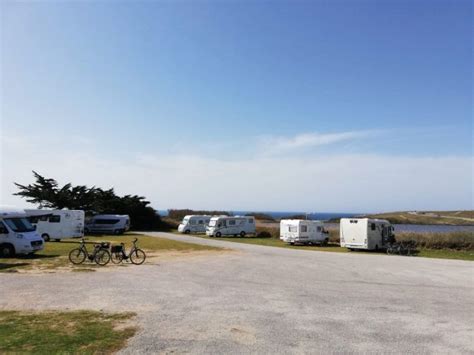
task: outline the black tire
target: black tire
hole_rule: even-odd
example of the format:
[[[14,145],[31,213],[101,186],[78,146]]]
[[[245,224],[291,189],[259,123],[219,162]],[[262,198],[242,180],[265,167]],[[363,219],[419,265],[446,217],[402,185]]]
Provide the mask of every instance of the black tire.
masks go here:
[[[50,236],[48,234],[44,233],[41,237],[42,237],[44,241],[49,242],[50,240]]]
[[[133,264],[137,265],[140,265],[144,263],[146,259],[146,255],[144,251],[140,249],[135,249],[130,255],[130,260]]]
[[[221,232],[217,232],[216,234],[215,232],[215,236],[219,238],[220,237],[222,236]]]
[[[15,256],[15,249],[13,245],[4,243],[6,244],[0,244],[0,257],[5,258],[7,258]]]
[[[246,233],[243,231],[240,232],[240,237],[242,237],[242,238],[246,236]]]
[[[60,242],[62,240],[60,239],[55,239],[56,242]]]
[[[123,260],[123,254],[122,252],[118,252],[116,253],[111,253],[111,259],[112,263],[116,264],[120,264]]]
[[[321,243],[321,247],[322,245],[323,247],[328,245],[329,241],[329,238],[327,238]]]
[[[76,248],[76,249],[71,250],[69,254],[69,259],[72,264],[77,265],[81,264],[85,261],[86,257],[86,253],[81,249],[80,248]]]
[[[99,249],[101,250],[98,250],[95,256],[94,260],[98,265],[103,266],[107,265],[110,262],[111,258],[110,252],[104,249]]]
[[[121,230],[119,229],[115,229],[114,232],[115,235],[117,235],[121,234]]]
[[[185,230],[184,234],[185,233],[186,234],[190,234],[190,230]]]

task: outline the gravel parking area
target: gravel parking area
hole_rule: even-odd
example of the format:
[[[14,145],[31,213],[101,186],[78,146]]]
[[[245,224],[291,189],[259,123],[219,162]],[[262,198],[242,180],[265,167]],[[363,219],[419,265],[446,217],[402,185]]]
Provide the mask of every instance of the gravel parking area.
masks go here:
[[[157,264],[123,268],[113,272],[39,274],[0,274],[1,294],[0,309],[83,309],[137,312],[140,330],[122,353],[196,353],[283,353],[346,352],[474,353],[474,262],[350,253],[329,253],[258,246],[163,233],[145,233],[154,236],[230,248],[237,251],[165,260]]]

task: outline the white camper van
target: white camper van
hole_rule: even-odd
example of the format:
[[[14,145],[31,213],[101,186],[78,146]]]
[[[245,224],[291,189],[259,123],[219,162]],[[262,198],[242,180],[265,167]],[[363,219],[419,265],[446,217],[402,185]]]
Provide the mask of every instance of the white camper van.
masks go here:
[[[107,215],[98,215],[94,216],[89,220],[86,223],[84,230],[85,233],[103,233],[122,234],[130,229],[130,217],[127,215]]]
[[[0,257],[10,257],[16,254],[30,254],[43,249],[44,247],[44,243],[42,239],[28,220],[24,210],[9,208],[0,208]]]
[[[26,209],[25,211],[31,224],[36,227],[36,230],[41,237],[46,241],[53,239],[57,241],[66,238],[79,238],[84,236],[84,211],[80,210],[52,210]]]
[[[280,239],[285,242],[292,244],[296,243],[311,244],[327,244],[329,238],[328,233],[324,230],[324,226],[321,221],[311,220],[288,219],[280,221]]]
[[[183,219],[181,223],[178,227],[178,232],[187,234],[192,233],[206,233],[206,227],[209,223],[211,218],[210,216],[200,215],[186,215]]]
[[[394,228],[387,220],[363,218],[342,218],[340,221],[340,243],[341,247],[345,247],[351,250],[355,249],[376,250],[385,248],[387,244],[394,241]]]
[[[243,237],[247,234],[255,234],[256,230],[255,219],[253,216],[216,216],[211,218],[209,224],[206,229],[206,235],[213,237],[219,237],[227,235],[235,236],[239,235]]]

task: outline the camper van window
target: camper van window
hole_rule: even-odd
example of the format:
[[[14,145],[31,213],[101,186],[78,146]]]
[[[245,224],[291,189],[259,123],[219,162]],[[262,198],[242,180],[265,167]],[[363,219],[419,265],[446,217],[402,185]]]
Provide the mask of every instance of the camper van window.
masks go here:
[[[120,221],[117,219],[97,219],[93,222],[96,224],[108,224],[112,225],[117,223]]]
[[[190,224],[193,225],[197,224],[196,223],[196,221],[194,220],[190,220]]]
[[[212,220],[209,222],[209,226],[211,227],[214,227],[216,224],[216,220]]]
[[[8,234],[8,230],[5,225],[1,222],[0,223],[0,234]]]
[[[235,225],[236,223],[236,221],[234,220],[229,220],[229,225]]]
[[[301,232],[306,233],[307,231],[307,226],[301,226]]]
[[[53,215],[49,217],[49,222],[52,223],[59,223],[61,218],[60,217],[59,215]]]
[[[35,230],[33,226],[30,224],[26,218],[7,218],[9,219],[4,219],[4,222],[15,232],[30,232]]]
[[[371,230],[374,231],[376,230],[376,225],[377,224],[373,223],[371,225]]]
[[[34,224],[38,223],[39,219],[39,217],[37,216],[30,216],[32,217],[28,217],[29,222],[33,224]]]
[[[40,216],[39,219],[39,221],[47,221],[48,220],[48,216]]]

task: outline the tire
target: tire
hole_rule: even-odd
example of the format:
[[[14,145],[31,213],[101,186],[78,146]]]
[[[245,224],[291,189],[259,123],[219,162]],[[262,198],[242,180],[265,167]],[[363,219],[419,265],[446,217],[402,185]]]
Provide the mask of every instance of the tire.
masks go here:
[[[329,242],[329,238],[326,238],[321,244],[321,246],[325,247],[326,246],[327,246]]]
[[[60,242],[62,240],[60,239],[55,239],[56,242]]]
[[[216,234],[215,232],[215,237],[219,237],[218,238],[222,236],[221,232],[217,232]]]
[[[190,230],[185,230],[184,234],[190,234]]]
[[[110,262],[111,258],[110,252],[104,249],[99,249],[101,250],[98,250],[95,256],[94,260],[98,265],[103,266],[107,265]]]
[[[130,260],[133,264],[137,265],[140,265],[144,263],[146,259],[146,255],[144,251],[140,249],[135,249],[130,255]]]
[[[116,253],[111,253],[111,259],[112,263],[116,264],[120,264],[123,260],[123,254],[122,252],[118,252]]]
[[[242,237],[242,238],[246,236],[246,233],[243,231],[240,232],[240,237]]]
[[[69,259],[72,264],[77,265],[81,264],[85,261],[86,257],[86,256],[85,252],[81,249],[80,248],[76,248],[76,249],[71,250],[69,254]]]
[[[117,235],[121,234],[121,230],[119,229],[115,229],[114,232],[115,235]]]
[[[15,249],[13,245],[9,244],[1,244],[0,247],[0,257],[5,258],[7,258],[15,256]]]
[[[48,234],[44,233],[41,237],[42,237],[44,241],[49,242],[50,240],[50,236]]]

